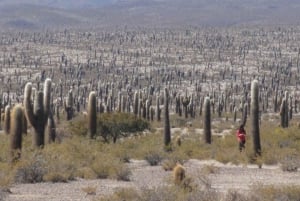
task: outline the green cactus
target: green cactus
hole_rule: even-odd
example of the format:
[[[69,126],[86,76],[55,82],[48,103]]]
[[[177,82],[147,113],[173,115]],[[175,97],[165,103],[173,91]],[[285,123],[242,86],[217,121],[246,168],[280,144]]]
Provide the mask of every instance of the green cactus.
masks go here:
[[[242,121],[242,125],[245,126],[247,121],[248,108],[248,104],[246,104],[248,103],[244,104],[243,112]]]
[[[96,93],[97,92],[93,91],[89,93],[88,108],[88,132],[89,136],[91,139],[95,137],[97,125],[97,119],[96,102]]]
[[[209,144],[211,144],[211,111],[210,98],[208,97],[206,97],[204,101],[204,121],[203,119],[204,127],[204,141]]]
[[[253,146],[254,152],[256,156],[260,156],[261,154],[260,136],[259,123],[259,89],[258,82],[257,80],[253,80],[251,86],[251,131],[253,142]]]
[[[45,134],[46,138],[46,142],[49,144],[53,143],[54,141],[55,143],[56,135],[56,129],[55,122],[53,116],[52,112],[51,114],[50,112],[48,119],[48,121],[47,126],[45,131],[46,135]]]
[[[139,96],[138,92],[135,92],[134,95],[134,99],[133,112],[136,118],[138,116],[139,102]]]
[[[159,121],[161,120],[161,115],[160,102],[160,98],[158,95],[156,98],[156,113],[155,111],[156,115],[156,120]]]
[[[282,102],[280,108],[281,125],[282,128],[286,128],[287,127],[286,122],[286,111],[287,113],[286,108],[287,108],[286,105],[286,99],[284,98],[283,97]]]
[[[10,132],[10,119],[11,117],[10,112],[11,114],[11,109],[10,105],[8,105],[5,107],[4,120],[4,132],[5,134],[9,134]]]
[[[33,136],[33,146],[37,147],[41,147],[44,145],[45,141],[44,139],[45,135],[45,127],[47,122],[50,109],[50,102],[46,101],[50,101],[51,89],[50,91],[51,86],[51,82],[50,78],[45,80],[44,89],[44,93],[40,91],[36,91],[35,94],[33,106],[31,103],[32,83],[27,83],[25,87],[24,96],[24,100],[25,114],[28,121],[32,126],[34,131]]]
[[[71,89],[68,93],[68,97],[66,102],[65,103],[65,109],[67,116],[67,120],[71,120],[73,117],[74,110],[73,107],[73,93]]]
[[[22,142],[22,133],[23,129],[22,127],[24,114],[23,113],[23,109],[21,105],[16,105],[13,109],[12,113],[10,135],[10,147],[11,161],[14,162],[18,160],[21,156]]]
[[[289,125],[289,95],[288,91],[285,91],[285,97],[284,97],[286,101],[285,106],[285,112],[284,116],[285,114],[284,120],[285,118],[285,127],[288,127]]]
[[[166,147],[170,145],[171,141],[171,132],[170,128],[169,113],[169,92],[167,88],[165,88],[164,99],[164,144]]]

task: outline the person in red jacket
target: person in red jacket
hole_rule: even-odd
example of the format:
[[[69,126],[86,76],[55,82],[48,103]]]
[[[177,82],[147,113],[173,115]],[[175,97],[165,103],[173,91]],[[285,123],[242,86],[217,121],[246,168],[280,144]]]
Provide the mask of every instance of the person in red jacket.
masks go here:
[[[245,150],[246,136],[246,132],[244,128],[244,125],[240,125],[239,129],[237,130],[236,134],[239,144],[239,149],[241,153],[244,148]]]

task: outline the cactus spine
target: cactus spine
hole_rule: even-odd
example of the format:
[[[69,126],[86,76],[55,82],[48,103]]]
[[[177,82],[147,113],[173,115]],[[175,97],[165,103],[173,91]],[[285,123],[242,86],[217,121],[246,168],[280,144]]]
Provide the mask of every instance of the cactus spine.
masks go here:
[[[50,79],[46,79],[44,85],[44,93],[40,91],[36,91],[35,93],[34,103],[32,107],[31,101],[32,85],[31,83],[27,83],[25,87],[24,96],[25,115],[28,121],[32,126],[34,130],[33,137],[33,146],[38,147],[44,146],[45,126],[47,122],[50,109],[51,80]]]
[[[11,158],[12,162],[13,162],[19,159],[21,155],[22,143],[22,134],[23,128],[22,128],[24,113],[23,115],[23,110],[21,105],[16,105],[13,109],[11,122],[10,137],[10,144]]]
[[[89,93],[88,108],[88,132],[89,136],[91,139],[95,137],[97,124],[97,120],[96,103],[96,93],[97,92],[93,91]]]
[[[204,122],[203,120],[204,126],[204,141],[209,144],[211,144],[211,109],[210,98],[208,97],[206,97],[204,101]]]
[[[251,86],[251,130],[252,128],[251,132],[253,141],[253,146],[255,155],[261,155],[260,135],[259,126],[259,89],[258,82],[257,80],[253,80]]]
[[[169,93],[167,88],[165,88],[164,97],[164,144],[165,146],[169,146],[171,142],[171,133],[170,129],[169,112]]]

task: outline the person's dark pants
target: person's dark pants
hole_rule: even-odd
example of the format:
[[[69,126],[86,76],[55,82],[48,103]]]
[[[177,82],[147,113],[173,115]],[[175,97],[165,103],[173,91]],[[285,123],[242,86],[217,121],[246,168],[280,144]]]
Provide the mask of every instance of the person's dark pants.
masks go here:
[[[245,149],[245,139],[244,141],[240,141],[239,144],[239,149],[241,153],[242,149]]]

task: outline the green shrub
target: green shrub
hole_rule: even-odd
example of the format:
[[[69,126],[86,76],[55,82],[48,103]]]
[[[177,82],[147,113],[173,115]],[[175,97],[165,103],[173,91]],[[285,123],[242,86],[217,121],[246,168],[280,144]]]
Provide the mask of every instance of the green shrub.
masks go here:
[[[140,118],[136,118],[134,115],[127,113],[103,113],[98,117],[97,124],[97,135],[101,136],[104,140],[105,142],[109,142],[112,141],[115,143],[119,138],[123,137],[127,137],[131,135],[134,133],[140,132],[150,128],[148,122]]]

